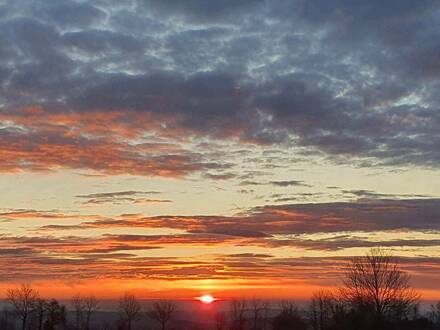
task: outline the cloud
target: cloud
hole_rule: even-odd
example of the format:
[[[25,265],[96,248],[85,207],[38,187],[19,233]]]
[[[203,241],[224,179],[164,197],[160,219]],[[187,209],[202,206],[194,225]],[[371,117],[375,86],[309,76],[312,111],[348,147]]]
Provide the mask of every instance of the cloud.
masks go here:
[[[42,220],[46,219],[53,220],[61,220],[65,219],[68,220],[74,219],[78,219],[78,216],[74,214],[67,214],[62,212],[58,210],[46,210],[24,209],[7,209],[0,212],[0,219],[3,221],[11,221],[23,219],[37,219]],[[102,219],[98,216],[85,215],[80,218],[85,219],[93,220]]]
[[[5,45],[0,51],[0,73],[2,96],[0,102],[1,126],[13,125],[0,131],[2,150],[9,144],[21,152],[4,154],[12,158],[2,166],[4,171],[64,168],[87,169],[113,174],[125,172],[146,175],[182,176],[206,169],[197,156],[184,151],[172,155],[159,157],[133,147],[135,136],[166,136],[175,142],[192,137],[259,145],[300,146],[310,154],[322,155],[334,161],[367,166],[375,165],[437,167],[440,156],[438,151],[440,118],[437,109],[439,105],[436,52],[439,48],[435,38],[440,6],[432,1],[405,1],[397,5],[374,1],[359,7],[351,1],[338,1],[330,7],[326,2],[248,0],[244,1],[161,1],[149,0],[115,6],[103,3],[99,6],[71,1],[20,6],[6,5],[0,20],[0,38]],[[77,125],[83,127],[77,137],[64,136],[69,132],[52,132],[51,118],[77,115]],[[18,111],[29,106],[44,108],[39,127],[25,121],[27,113]],[[92,128],[91,118],[104,119],[99,139],[93,139],[84,131]],[[48,151],[75,153],[76,162],[63,158],[57,163]],[[87,143],[96,157],[90,160],[80,149]],[[32,150],[49,160],[50,165],[36,158]],[[32,146],[26,149],[18,141],[25,141]],[[164,162],[164,172],[158,168],[157,162]]]
[[[320,239],[313,239],[294,237],[276,238],[278,239],[268,240],[261,244],[272,247],[294,247],[317,251],[335,251],[355,248],[360,249],[380,247],[385,248],[407,248],[440,247],[440,240],[436,239],[394,239],[390,240],[374,241],[352,237],[350,235],[346,235],[346,237],[337,236],[332,238]]]
[[[138,143],[130,140],[139,134],[125,120],[134,121],[132,117],[128,118],[122,113],[104,114],[50,114],[38,108],[28,108],[21,114],[0,114],[0,118],[7,122],[14,122],[10,126],[0,129],[0,155],[7,160],[0,165],[0,172],[7,172],[24,170],[39,171],[47,171],[63,168],[92,170],[110,175],[123,174],[134,174],[150,176],[182,177],[194,172],[216,169],[226,168],[230,165],[210,162],[201,155],[187,150],[176,144],[160,142]],[[96,119],[101,119],[101,125],[96,125]],[[48,127],[47,122],[52,122]]]
[[[413,198],[426,198],[431,197],[426,195],[408,194],[388,194],[380,193],[373,191],[361,189],[357,189],[359,190],[342,190],[342,193],[355,196],[359,198],[374,199],[395,199],[400,198],[404,199]]]
[[[232,173],[205,173],[204,176],[206,178],[214,180],[228,180],[232,179],[236,177],[236,174]]]
[[[40,15],[46,19],[55,23],[62,28],[80,28],[89,27],[99,23],[106,17],[105,12],[90,4],[86,3],[80,3],[72,1],[60,1],[53,5],[47,5],[40,8],[34,6],[35,14]]]
[[[341,266],[351,257],[336,257],[330,256],[314,257],[277,257],[269,253],[215,254],[188,258],[184,257],[139,256],[136,251],[146,251],[172,245],[183,245],[195,241],[201,247],[205,244],[219,244],[218,239],[225,236],[211,235],[154,236],[142,235],[106,235],[94,238],[68,237],[59,238],[51,237],[22,237],[4,236],[0,237],[1,264],[3,271],[0,280],[4,282],[12,281],[47,280],[61,279],[66,282],[78,277],[79,271],[81,280],[101,278],[126,280],[153,279],[172,280],[209,279],[213,280],[226,279],[257,279],[266,281],[271,280],[294,279],[309,282],[337,284],[344,270]],[[437,258],[399,258],[402,267],[416,274],[423,268],[430,282],[429,276],[436,275],[440,262]],[[19,266],[12,261],[20,258]],[[20,246],[14,249],[10,245]]]
[[[301,186],[304,187],[311,187],[311,185],[305,183],[304,181],[300,180],[291,180],[271,181],[261,181],[245,180],[240,182],[241,187],[242,186],[252,186],[267,185],[271,185],[277,187]]]
[[[231,0],[223,0],[215,2],[208,2],[201,0],[191,0],[183,2],[176,0],[167,0],[163,1],[159,0],[146,0],[141,2],[147,5],[151,5],[162,13],[166,15],[170,13],[177,14],[182,14],[190,19],[197,19],[204,22],[215,20],[221,20],[253,8],[257,5],[262,3],[265,1],[259,0],[246,0],[238,2]]]
[[[298,180],[287,180],[283,181],[271,181],[270,184],[276,186],[282,187],[297,186],[301,186],[310,187],[310,185],[306,184],[302,181]]]
[[[333,232],[358,231],[405,230],[440,230],[440,199],[411,199],[393,200],[389,199],[361,200],[346,202],[322,203],[308,203],[277,205],[269,205],[255,208],[249,214],[232,216],[159,216],[149,217],[138,214],[127,214],[112,218],[100,219],[84,222],[76,226],[77,229],[138,227],[143,228],[167,228],[178,229],[194,233],[220,233],[235,236],[250,236],[263,237],[267,235]],[[63,224],[58,226],[42,227],[43,230],[63,230]],[[69,225],[66,229],[73,229]]]
[[[112,192],[96,193],[84,195],[78,195],[74,197],[86,200],[81,203],[84,205],[90,205],[115,204],[122,204],[126,203],[141,204],[167,203],[171,203],[172,201],[168,199],[154,199],[142,197],[145,196],[161,194],[161,192],[153,191],[121,191],[117,192]]]

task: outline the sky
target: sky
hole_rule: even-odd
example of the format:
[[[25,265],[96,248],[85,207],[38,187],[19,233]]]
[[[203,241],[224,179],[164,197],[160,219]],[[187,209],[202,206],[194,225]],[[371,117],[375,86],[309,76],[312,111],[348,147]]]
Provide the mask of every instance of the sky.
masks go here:
[[[439,275],[440,267],[440,40],[440,2],[432,0],[311,1],[301,0],[155,0],[97,1],[51,0],[0,0],[0,269],[0,296],[18,283],[31,283],[44,295],[65,298],[80,292],[113,299],[128,291],[143,297],[187,299],[209,293],[221,298],[249,296],[304,299],[316,290],[340,285],[347,259],[365,254],[371,247],[382,246],[395,255],[425,299],[440,299]]]

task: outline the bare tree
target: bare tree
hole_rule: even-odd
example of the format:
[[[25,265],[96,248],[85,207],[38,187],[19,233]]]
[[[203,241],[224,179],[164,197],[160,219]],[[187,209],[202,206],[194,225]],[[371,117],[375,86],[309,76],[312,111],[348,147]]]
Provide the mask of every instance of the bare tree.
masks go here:
[[[431,305],[430,310],[428,313],[428,316],[432,323],[433,323],[438,327],[440,328],[440,302],[436,302],[438,303]]]
[[[334,315],[335,311],[337,298],[331,291],[322,290],[313,294],[310,305],[310,319],[314,330],[324,330],[328,328],[330,322]]]
[[[341,291],[345,299],[353,306],[360,306],[372,311],[379,322],[385,318],[400,318],[407,317],[415,308],[419,300],[419,295],[410,287],[410,276],[406,273],[400,270],[397,263],[393,259],[384,249],[376,248],[371,250],[365,257],[351,259],[344,282],[344,286]]]
[[[72,298],[73,311],[74,309],[75,315],[75,329],[78,330],[82,330],[84,321],[85,303],[83,298],[79,293]]]
[[[261,316],[262,311],[263,313],[263,304],[262,300],[258,299],[254,297],[254,298],[250,300],[250,306],[252,314],[253,325],[252,329],[255,330],[259,329],[258,328],[258,325],[262,323],[260,322]]]
[[[43,328],[43,323],[46,310],[46,302],[44,299],[38,298],[35,302],[34,304],[33,311],[35,315],[37,324],[38,330],[42,330]]]
[[[222,312],[217,312],[215,315],[215,330],[225,330],[226,324],[226,318],[224,313]]]
[[[44,329],[47,330],[55,330],[59,324],[61,326],[66,326],[67,314],[66,309],[64,305],[60,304],[57,300],[53,299],[50,300],[50,301],[46,303],[46,309],[47,315],[46,319],[44,323]]]
[[[278,315],[274,317],[273,324],[273,329],[276,330],[292,329],[299,330],[306,330],[307,326],[294,302],[286,300],[280,301],[280,311]]]
[[[22,284],[20,288],[13,289],[7,290],[7,298],[14,308],[15,312],[21,321],[22,325],[22,330],[26,330],[27,320],[34,307],[34,305],[38,297],[38,293],[30,286],[26,284]]]
[[[243,299],[241,300],[233,300],[232,299],[230,308],[231,320],[231,330],[243,330],[245,329],[246,317],[247,301]]]
[[[8,309],[3,309],[0,313],[0,329],[5,330],[12,330],[15,328],[13,323],[11,315],[11,311],[7,310]]]
[[[296,312],[297,310],[297,308],[295,302],[288,300],[281,300],[279,304],[279,307],[282,313],[288,314],[292,314]]]
[[[267,330],[269,321],[269,317],[270,309],[271,305],[269,301],[264,301],[263,303],[262,314],[263,312],[262,325],[262,330]]]
[[[151,316],[153,319],[160,323],[161,327],[162,330],[166,330],[167,326],[171,319],[173,314],[174,313],[176,309],[176,304],[171,301],[163,300],[165,301],[159,301],[154,303],[152,307]]]
[[[89,296],[84,299],[84,304],[86,316],[85,321],[85,330],[89,330],[90,329],[90,325],[93,314],[99,309],[99,303],[98,299],[94,296]]]
[[[134,295],[126,293],[120,300],[119,303],[119,308],[121,315],[123,319],[126,323],[127,325],[127,329],[130,330],[132,329],[132,323],[138,319],[140,315],[141,307],[140,303],[136,297]]]

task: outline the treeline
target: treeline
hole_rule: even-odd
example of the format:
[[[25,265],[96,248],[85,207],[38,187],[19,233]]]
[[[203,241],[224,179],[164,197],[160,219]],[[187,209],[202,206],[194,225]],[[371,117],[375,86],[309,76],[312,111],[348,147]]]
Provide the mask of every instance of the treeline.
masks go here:
[[[141,303],[134,295],[126,293],[119,301],[118,308],[119,317],[112,325],[106,320],[99,325],[94,322],[94,318],[100,307],[100,302],[95,296],[85,296],[77,295],[71,299],[71,305],[69,311],[73,316],[69,322],[67,315],[67,307],[54,299],[46,300],[39,297],[38,292],[28,285],[24,284],[19,288],[8,290],[7,295],[7,299],[13,310],[4,310],[0,317],[0,330],[14,330],[18,329],[17,322],[20,330],[132,330],[135,323],[139,323],[140,320],[146,316],[163,330],[168,330],[168,325],[176,309],[175,302],[164,300],[156,301],[147,312],[143,312]]]
[[[373,249],[365,257],[355,258],[349,262],[341,288],[331,291],[320,291],[315,293],[307,307],[300,308],[292,301],[283,301],[276,305],[270,303],[266,300],[255,299],[245,300],[232,300],[227,311],[216,313],[209,327],[192,322],[197,320],[177,320],[175,303],[171,301],[156,301],[147,311],[143,310],[140,302],[133,294],[126,294],[120,299],[118,307],[119,316],[116,320],[96,322],[95,317],[100,308],[100,302],[93,296],[74,296],[68,309],[72,315],[68,319],[66,306],[53,299],[43,300],[34,289],[26,285],[8,291],[7,298],[12,308],[12,311],[4,311],[0,317],[0,330],[135,330],[139,329],[182,330],[330,330],[440,330],[440,302],[431,306],[429,311],[421,312],[419,307],[420,303],[420,295],[411,287],[409,275],[401,270],[391,256],[381,249]]]

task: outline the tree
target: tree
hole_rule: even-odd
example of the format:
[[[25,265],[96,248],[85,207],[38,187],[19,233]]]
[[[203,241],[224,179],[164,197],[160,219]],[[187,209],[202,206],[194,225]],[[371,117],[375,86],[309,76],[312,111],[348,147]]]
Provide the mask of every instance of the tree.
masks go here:
[[[243,330],[245,329],[246,319],[246,314],[247,304],[246,300],[232,300],[231,303],[230,311],[231,317],[231,330]]]
[[[26,330],[27,320],[34,307],[34,305],[38,297],[38,293],[30,286],[26,284],[22,284],[20,288],[13,289],[7,290],[7,299],[12,305],[17,315],[21,321],[22,325],[22,330]]]
[[[82,330],[83,326],[84,313],[85,309],[85,305],[84,300],[81,295],[77,294],[72,299],[73,311],[74,309],[75,315],[75,329],[78,330]]]
[[[269,317],[270,309],[271,306],[269,301],[264,301],[263,304],[262,312],[263,312],[262,326],[262,330],[267,330],[269,321]]]
[[[99,309],[99,301],[93,296],[89,296],[84,299],[84,304],[86,316],[85,324],[85,328],[86,330],[90,330],[90,325],[93,314]]]
[[[273,327],[274,330],[293,330],[291,329],[300,330],[306,330],[307,326],[305,322],[302,318],[298,309],[293,302],[286,301],[282,301],[280,304],[281,312],[274,318]]]
[[[259,325],[261,324],[260,320],[261,318],[261,314],[263,311],[263,304],[262,300],[258,299],[254,297],[250,302],[250,304],[252,315],[253,324],[252,328],[253,330],[257,330]]]
[[[225,330],[226,322],[225,314],[222,312],[217,312],[215,315],[215,330]]]
[[[310,319],[314,330],[324,330],[329,329],[330,323],[334,317],[336,305],[337,305],[337,298],[329,291],[322,290],[313,294],[310,305]]]
[[[44,325],[44,330],[53,330],[55,329],[57,325],[65,325],[66,323],[66,309],[64,305],[60,304],[57,300],[53,299],[46,304],[46,306],[47,316]]]
[[[42,330],[43,329],[44,315],[45,317],[46,307],[47,303],[46,302],[44,299],[38,298],[34,304],[33,312],[36,318],[36,319],[38,330]]]
[[[176,309],[176,305],[173,302],[165,300],[163,301],[159,301],[154,303],[152,308],[151,317],[155,320],[160,323],[161,327],[162,330],[166,330],[168,324],[172,317],[172,316]]]
[[[138,300],[134,295],[126,293],[120,300],[119,303],[119,309],[123,320],[127,325],[127,329],[130,330],[132,329],[132,323],[137,320],[138,320],[141,309],[141,306]]]
[[[439,327],[440,329],[440,302],[438,302],[434,305],[431,305],[430,310],[428,314],[428,316],[432,323],[436,325],[438,329]]]
[[[400,270],[397,264],[390,255],[386,253],[383,249],[377,248],[371,250],[365,257],[355,258],[350,261],[344,282],[344,286],[341,291],[344,297],[353,308],[372,312],[376,322],[380,323],[385,319],[401,319],[407,317],[415,308],[419,300],[419,295],[410,287],[410,276],[406,273]]]
[[[13,322],[12,321],[11,313],[9,310],[5,309],[3,309],[0,313],[0,329],[5,330],[13,330],[14,328]]]

